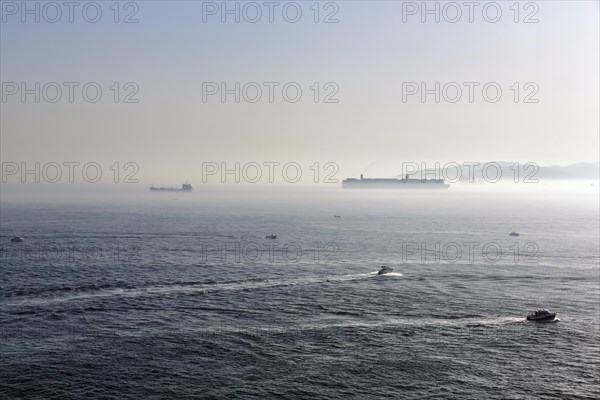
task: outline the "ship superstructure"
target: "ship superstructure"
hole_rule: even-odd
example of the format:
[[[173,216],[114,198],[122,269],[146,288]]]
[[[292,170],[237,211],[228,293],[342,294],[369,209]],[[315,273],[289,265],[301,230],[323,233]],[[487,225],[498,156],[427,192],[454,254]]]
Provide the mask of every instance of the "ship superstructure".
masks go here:
[[[360,179],[353,178],[349,178],[342,181],[342,187],[345,189],[447,189],[450,185],[445,183],[444,179],[420,179],[410,178],[407,173],[403,179],[393,178],[364,178],[361,173]]]

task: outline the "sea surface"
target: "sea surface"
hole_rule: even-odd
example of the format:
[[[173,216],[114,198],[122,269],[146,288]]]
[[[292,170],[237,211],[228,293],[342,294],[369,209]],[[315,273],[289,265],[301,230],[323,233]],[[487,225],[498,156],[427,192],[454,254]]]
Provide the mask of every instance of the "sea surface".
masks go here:
[[[199,191],[189,194],[140,193],[140,201],[2,202],[0,223],[0,399],[58,399],[192,399],[380,399],[455,398],[476,399],[591,399],[600,397],[600,294],[598,194],[527,194],[374,194],[356,193],[256,198],[240,196],[227,202],[212,201]],[[527,323],[525,316],[537,307],[559,312],[559,321],[550,323]],[[380,276],[376,273],[382,264],[395,267],[395,273]],[[9,242],[15,234],[26,238],[22,243]],[[273,232],[275,241],[264,238]]]

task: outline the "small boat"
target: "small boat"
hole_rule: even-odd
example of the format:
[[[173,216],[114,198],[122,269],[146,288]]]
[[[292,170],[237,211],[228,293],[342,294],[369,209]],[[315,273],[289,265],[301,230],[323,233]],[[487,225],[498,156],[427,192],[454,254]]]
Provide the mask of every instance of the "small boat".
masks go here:
[[[150,187],[150,191],[155,192],[191,192],[193,189],[192,185],[187,182],[186,180],[186,183],[182,184],[180,188],[172,187],[156,187],[152,186]]]
[[[277,239],[277,235],[272,234],[265,236],[266,239],[270,239],[272,240]]]
[[[520,234],[516,232],[511,232],[510,231],[509,236],[518,237]]]
[[[16,237],[11,238],[11,242],[22,242],[23,240],[23,238],[19,236],[14,236]]]
[[[339,215],[334,215],[334,218],[341,218],[341,216]]]
[[[394,268],[386,266],[382,266],[380,270],[378,271],[378,275],[381,275],[390,273],[394,271]]]
[[[547,309],[540,309],[542,310],[537,310],[533,311],[530,315],[527,316],[527,320],[532,321],[551,321],[555,319],[558,314],[558,313],[548,311]]]

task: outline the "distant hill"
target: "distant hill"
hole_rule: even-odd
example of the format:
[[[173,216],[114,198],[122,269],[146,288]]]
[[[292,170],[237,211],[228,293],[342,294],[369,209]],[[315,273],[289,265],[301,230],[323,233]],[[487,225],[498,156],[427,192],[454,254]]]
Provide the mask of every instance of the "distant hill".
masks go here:
[[[600,163],[596,162],[597,163],[579,163],[567,166],[548,166],[540,167],[539,175],[540,179],[571,179],[594,180],[598,180],[600,177]]]

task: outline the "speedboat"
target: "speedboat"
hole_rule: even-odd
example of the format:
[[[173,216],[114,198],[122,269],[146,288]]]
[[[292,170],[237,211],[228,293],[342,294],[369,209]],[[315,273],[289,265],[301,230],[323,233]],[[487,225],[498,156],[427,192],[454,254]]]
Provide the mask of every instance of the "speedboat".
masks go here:
[[[264,237],[267,239],[277,239],[277,235],[271,234]]]
[[[516,232],[510,232],[509,235],[510,236],[518,237],[520,234]]]
[[[527,316],[527,320],[532,321],[551,321],[555,319],[558,314],[558,313],[548,311],[547,309],[540,309],[542,310],[537,310],[533,311],[530,315]]]
[[[14,236],[16,237],[11,238],[11,242],[22,242],[23,240],[23,238],[19,236]]]
[[[386,266],[382,266],[380,270],[378,271],[378,275],[381,275],[390,273],[394,271],[394,268]]]

